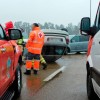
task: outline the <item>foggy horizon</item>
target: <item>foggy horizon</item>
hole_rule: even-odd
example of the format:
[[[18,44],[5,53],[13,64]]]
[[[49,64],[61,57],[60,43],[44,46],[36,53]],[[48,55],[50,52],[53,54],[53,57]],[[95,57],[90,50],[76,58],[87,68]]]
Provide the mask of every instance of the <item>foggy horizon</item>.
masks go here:
[[[0,23],[3,24],[8,21],[10,20],[14,22],[19,21],[32,23],[35,22],[43,24],[46,22],[51,22],[58,25],[63,24],[66,26],[70,23],[74,24],[72,25],[77,25],[81,20],[82,17],[89,17],[90,15],[90,0],[77,0],[73,1],[69,0],[49,0],[51,1],[43,0],[39,0],[35,1],[29,0],[9,0],[9,2],[8,2],[5,0],[1,0],[0,5],[1,12],[0,15]],[[93,23],[97,9],[99,0],[92,0],[92,23]]]

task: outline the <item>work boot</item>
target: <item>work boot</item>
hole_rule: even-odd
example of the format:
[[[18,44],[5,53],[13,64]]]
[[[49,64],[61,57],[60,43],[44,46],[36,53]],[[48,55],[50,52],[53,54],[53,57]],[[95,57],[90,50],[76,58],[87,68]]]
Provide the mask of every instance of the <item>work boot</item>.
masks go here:
[[[38,71],[37,70],[33,70],[35,75],[39,74],[38,73]]]
[[[45,63],[43,63],[42,66],[43,66],[43,70],[45,70],[47,68],[47,64]]]
[[[31,74],[31,70],[25,70],[27,71],[23,73],[26,75],[30,75]]]

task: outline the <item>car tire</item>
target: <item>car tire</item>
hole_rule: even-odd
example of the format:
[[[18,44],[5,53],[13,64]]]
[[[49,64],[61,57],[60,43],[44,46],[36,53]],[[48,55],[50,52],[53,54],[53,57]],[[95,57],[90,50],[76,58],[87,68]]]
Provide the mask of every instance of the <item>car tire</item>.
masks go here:
[[[76,52],[76,54],[80,54],[80,52]]]
[[[66,50],[64,54],[65,55],[67,55],[70,51],[69,47],[68,49],[67,47]]]
[[[13,84],[15,93],[15,97],[18,98],[20,96],[22,87],[22,75],[21,68],[20,64],[19,64],[16,70],[15,75],[15,79]]]
[[[91,77],[88,73],[87,76],[87,95],[89,100],[99,100],[98,97],[94,91],[94,90]]]

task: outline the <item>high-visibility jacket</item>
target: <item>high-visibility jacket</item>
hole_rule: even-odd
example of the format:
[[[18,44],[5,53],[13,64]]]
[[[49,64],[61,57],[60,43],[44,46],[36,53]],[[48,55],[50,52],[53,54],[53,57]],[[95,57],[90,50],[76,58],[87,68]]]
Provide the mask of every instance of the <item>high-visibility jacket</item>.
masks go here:
[[[23,41],[23,37],[22,39],[18,39],[17,42],[18,45],[22,45]]]
[[[35,31],[30,32],[29,38],[27,44],[26,42],[26,47],[28,50],[28,52],[35,54],[41,54],[43,45],[44,45],[44,33],[39,29],[41,28],[37,27],[33,30]]]

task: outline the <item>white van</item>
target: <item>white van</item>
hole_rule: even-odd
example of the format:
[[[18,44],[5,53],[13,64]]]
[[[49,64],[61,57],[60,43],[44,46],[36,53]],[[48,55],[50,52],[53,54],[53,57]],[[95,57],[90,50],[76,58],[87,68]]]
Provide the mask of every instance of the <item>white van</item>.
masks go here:
[[[99,5],[96,16],[94,23],[94,26],[92,27],[89,26],[91,25],[90,22],[91,24],[90,18],[86,17],[81,20],[81,24],[80,31],[81,29],[81,34],[86,35],[90,35],[90,38],[88,46],[87,62],[86,66],[87,72],[87,93],[89,100],[100,100],[100,2]]]

